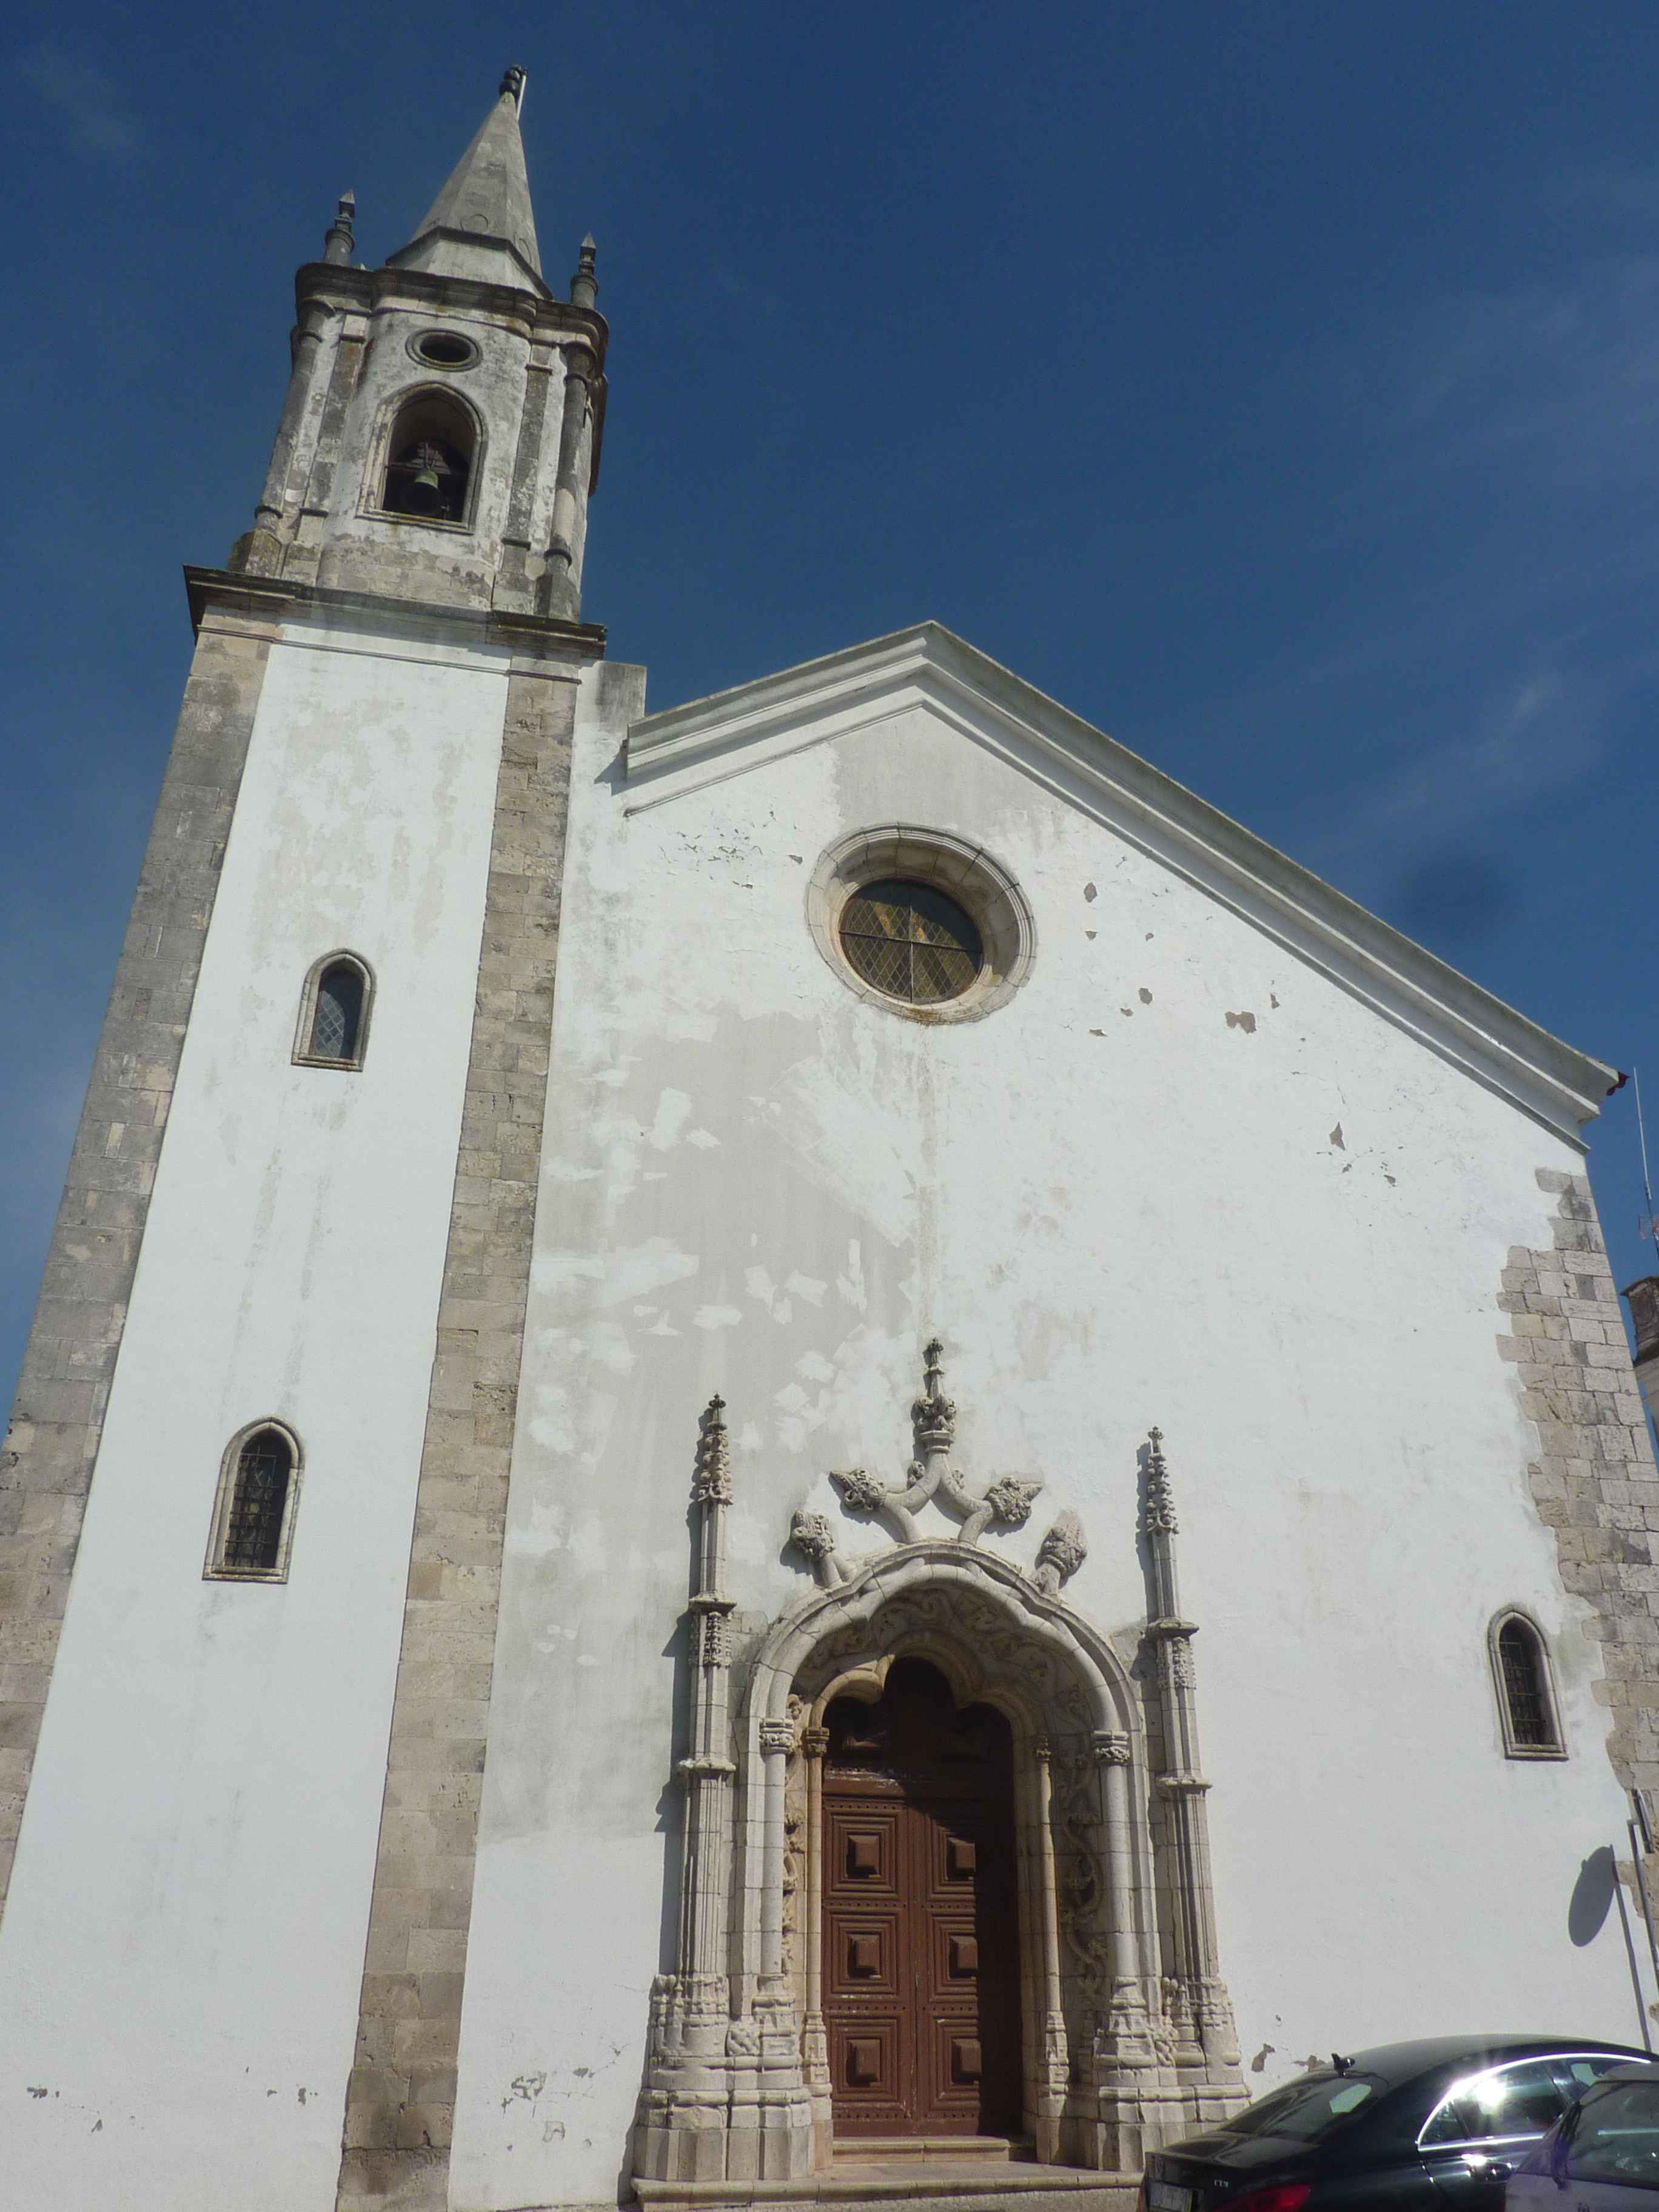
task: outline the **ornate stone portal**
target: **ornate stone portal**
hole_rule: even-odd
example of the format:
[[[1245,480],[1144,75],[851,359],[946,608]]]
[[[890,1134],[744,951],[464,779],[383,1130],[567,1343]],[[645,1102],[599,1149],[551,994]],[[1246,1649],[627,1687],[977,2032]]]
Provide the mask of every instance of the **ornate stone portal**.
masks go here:
[[[828,1516],[798,1511],[790,1534],[819,1585],[772,1623],[745,1668],[736,1723],[731,1718],[731,1601],[723,1591],[730,1474],[721,1401],[708,1407],[693,1490],[696,1569],[691,1612],[690,1751],[679,1767],[685,1795],[675,1969],[653,1984],[646,2080],[635,2135],[635,2175],[647,2184],[790,2179],[828,2163],[834,2124],[821,1990],[823,1717],[834,1697],[879,1698],[894,1659],[915,1654],[941,1669],[960,1704],[985,1700],[1006,1713],[1014,1733],[1024,2124],[1040,2160],[1120,2172],[1138,2168],[1146,2150],[1244,2102],[1231,2009],[1218,1969],[1189,1623],[1179,1608],[1174,1504],[1158,1430],[1141,1452],[1149,1664],[1129,1672],[1107,1639],[1059,1595],[1088,1549],[1076,1514],[1059,1515],[1028,1574],[980,1544],[987,1530],[1024,1526],[1042,1480],[1004,1476],[976,1492],[949,1461],[956,1426],[936,1340],[927,1347],[924,1387],[912,1410],[917,1451],[900,1486],[855,1468],[833,1476],[848,1510],[880,1519],[894,1540],[867,1558],[843,1560]],[[924,1537],[915,1516],[932,1498],[961,1519],[955,1536]]]

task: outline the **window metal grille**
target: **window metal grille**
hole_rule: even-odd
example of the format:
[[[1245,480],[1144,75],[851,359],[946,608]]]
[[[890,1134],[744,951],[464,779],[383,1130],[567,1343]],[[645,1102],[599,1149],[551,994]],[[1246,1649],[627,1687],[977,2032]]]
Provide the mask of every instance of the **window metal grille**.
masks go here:
[[[319,980],[309,1050],[313,1058],[348,1060],[356,1059],[363,1001],[363,976],[354,964],[342,961],[330,967]]]
[[[222,1564],[226,1570],[270,1573],[279,1566],[283,1521],[293,1468],[293,1452],[286,1437],[273,1429],[261,1429],[247,1438],[240,1449],[226,1530]]]
[[[914,1005],[936,1004],[961,996],[976,981],[984,960],[979,933],[968,914],[949,896],[929,885],[889,878],[865,885],[847,902],[839,927],[842,950],[850,964],[864,981],[885,995]]]
[[[1518,1748],[1554,1749],[1558,1744],[1544,1680],[1542,1659],[1534,1633],[1521,1621],[1510,1620],[1500,1630],[1498,1643],[1504,1690],[1513,1741]]]

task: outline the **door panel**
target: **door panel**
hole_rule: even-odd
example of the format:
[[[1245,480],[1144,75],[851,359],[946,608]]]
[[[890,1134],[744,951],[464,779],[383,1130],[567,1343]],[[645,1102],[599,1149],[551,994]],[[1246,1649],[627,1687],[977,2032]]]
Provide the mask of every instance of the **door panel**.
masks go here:
[[[1020,2022],[1012,1809],[1012,1742],[1001,1717],[980,1706],[958,1712],[941,1677],[918,1662],[898,1662],[890,1671],[887,1695],[876,1707],[830,1708],[831,1749],[824,1776],[823,1991],[837,2136],[1015,2132],[1020,2119]]]

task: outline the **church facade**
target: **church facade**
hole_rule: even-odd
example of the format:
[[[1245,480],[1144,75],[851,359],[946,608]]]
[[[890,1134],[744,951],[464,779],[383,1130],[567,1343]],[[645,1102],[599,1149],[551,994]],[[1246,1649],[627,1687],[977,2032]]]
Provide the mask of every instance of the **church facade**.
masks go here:
[[[1127,2202],[1144,2156],[1325,2052],[1414,2034],[1540,2027],[1640,2042],[1650,1997],[1634,1895],[1596,1880],[1626,1834],[1625,1788],[1659,1784],[1659,1476],[1584,1174],[1583,1129],[1616,1079],[933,623],[659,714],[582,610],[582,554],[604,426],[605,343],[590,240],[561,300],[541,273],[513,73],[414,240],[374,271],[355,266],[349,202],[298,281],[292,376],[256,521],[222,569],[186,571],[197,649],[24,1363],[0,1492],[0,1746],[16,1850],[0,1925],[0,2168],[23,2212],[316,2212],[1004,2195]]]

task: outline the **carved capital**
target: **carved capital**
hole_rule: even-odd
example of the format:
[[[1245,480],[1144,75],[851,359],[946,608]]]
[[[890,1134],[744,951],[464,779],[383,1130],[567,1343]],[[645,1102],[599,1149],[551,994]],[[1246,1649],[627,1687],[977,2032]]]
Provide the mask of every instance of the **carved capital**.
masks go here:
[[[1131,1744],[1128,1735],[1121,1732],[1097,1730],[1091,1735],[1091,1750],[1096,1761],[1100,1765],[1128,1765],[1131,1759]]]
[[[1067,1510],[1060,1514],[1040,1542],[1034,1579],[1046,1595],[1056,1595],[1061,1586],[1075,1573],[1086,1559],[1088,1548],[1081,1522],[1076,1514]]]
[[[1212,1786],[1207,1779],[1194,1774],[1183,1772],[1160,1773],[1156,1778],[1158,1789],[1167,1796],[1198,1796],[1208,1791]]]
[[[830,1741],[830,1732],[822,1726],[811,1725],[803,1729],[800,1740],[801,1750],[809,1759],[821,1759],[826,1755]]]
[[[842,1471],[831,1471],[830,1479],[841,1491],[846,1505],[854,1511],[872,1512],[879,1510],[889,1498],[888,1486],[861,1468]]]
[[[758,1733],[761,1752],[767,1757],[786,1755],[793,1749],[796,1738],[795,1726],[787,1719],[766,1719],[760,1722]]]
[[[992,1520],[997,1527],[1012,1529],[1023,1527],[1029,1519],[1032,1503],[1043,1486],[1041,1480],[1007,1476],[994,1480],[985,1491],[983,1502],[989,1509]]]

